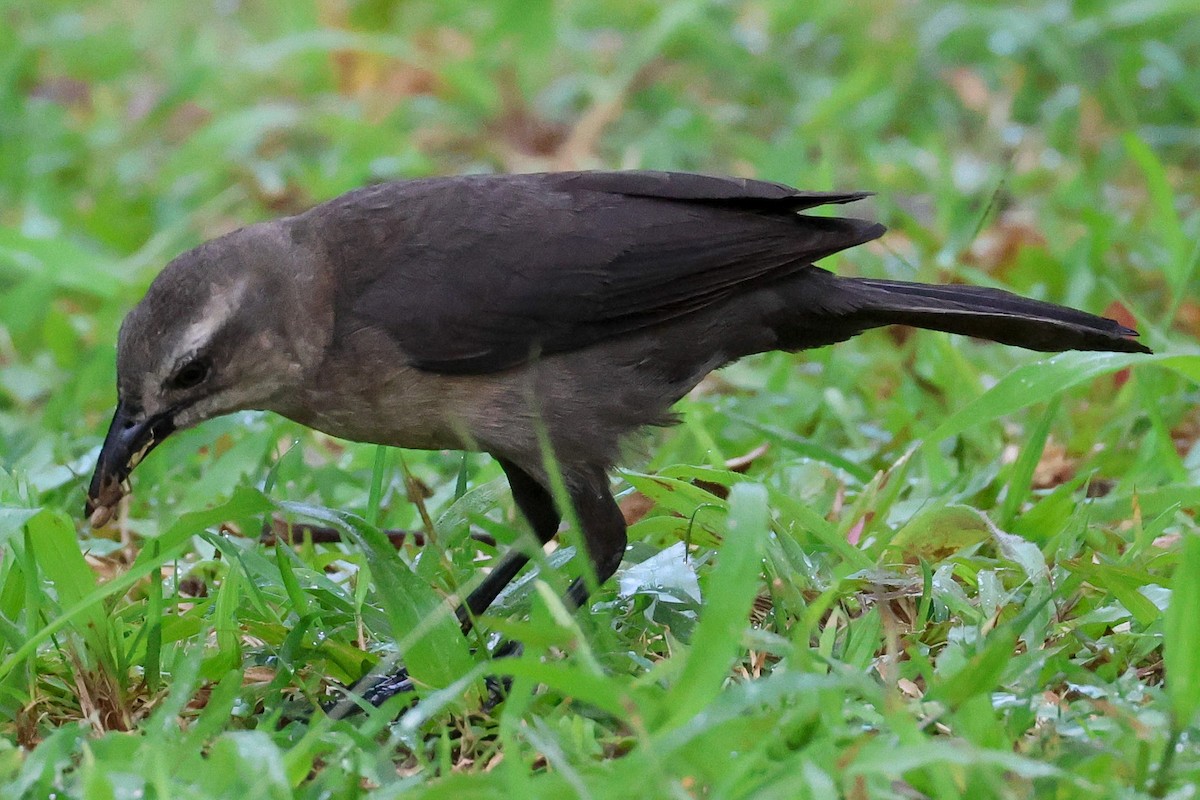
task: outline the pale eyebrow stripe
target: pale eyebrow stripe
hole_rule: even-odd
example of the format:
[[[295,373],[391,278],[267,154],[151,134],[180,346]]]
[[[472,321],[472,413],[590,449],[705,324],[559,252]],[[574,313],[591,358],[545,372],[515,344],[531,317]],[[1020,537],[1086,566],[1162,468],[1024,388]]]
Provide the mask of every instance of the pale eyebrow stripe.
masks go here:
[[[248,287],[248,279],[242,278],[229,287],[218,287],[210,296],[204,306],[201,317],[187,329],[176,348],[173,359],[173,363],[202,349],[236,312]]]

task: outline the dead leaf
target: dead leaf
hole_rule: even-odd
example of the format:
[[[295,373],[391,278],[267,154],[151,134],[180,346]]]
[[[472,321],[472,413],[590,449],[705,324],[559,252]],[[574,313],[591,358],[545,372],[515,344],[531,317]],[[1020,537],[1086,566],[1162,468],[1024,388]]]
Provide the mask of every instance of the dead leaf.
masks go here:
[[[641,520],[654,506],[654,501],[641,492],[635,491],[624,496],[619,503],[619,508],[627,526],[632,525]]]
[[[1078,130],[1077,141],[1084,153],[1092,155],[1099,153],[1113,141],[1117,133],[1108,122],[1102,105],[1091,93],[1083,92],[1078,103]]]
[[[980,113],[985,112],[990,106],[992,93],[984,79],[976,72],[965,67],[961,67],[947,72],[944,77],[964,107]]]
[[[1052,440],[1047,442],[1040,459],[1035,468],[1032,480],[1032,486],[1036,489],[1051,489],[1066,483],[1074,477],[1077,465],[1076,460],[1069,455],[1063,445]]]
[[[163,140],[171,144],[178,144],[188,139],[193,134],[208,123],[212,116],[210,111],[191,101],[185,101],[176,107],[168,117],[162,127]]]
[[[654,501],[637,490],[626,495],[618,504],[627,525],[631,525],[644,518],[654,506]],[[771,450],[769,442],[764,442],[746,453],[726,460],[725,469],[740,474],[745,474],[755,462]],[[722,499],[727,498],[729,489],[722,484],[695,478],[692,484]]]
[[[102,583],[116,578],[125,571],[126,565],[119,560],[110,556],[97,556],[89,553],[85,555],[85,561]]]
[[[745,454],[728,459],[725,463],[726,469],[741,474],[745,474],[755,461],[769,452],[770,448],[770,442],[764,442]]]
[[[1195,339],[1200,340],[1200,303],[1184,299],[1180,305],[1176,314],[1175,326]]]
[[[275,670],[265,666],[251,666],[243,671],[243,685],[248,686],[258,684],[267,684],[274,680],[276,676]]]
[[[30,97],[51,102],[73,111],[84,113],[90,113],[92,109],[92,94],[91,85],[85,81],[67,76],[55,76],[46,78],[34,85],[29,93]]]
[[[1027,209],[1008,209],[1003,212],[994,224],[981,232],[976,238],[965,256],[967,262],[987,272],[1002,275],[1014,265],[1019,254],[1024,248],[1044,248],[1047,242],[1038,227],[1036,217],[1032,211]]]
[[[520,88],[515,71],[510,68],[499,71],[495,78],[496,89],[501,99],[501,114],[487,126],[489,133],[501,143],[506,164],[511,167],[522,168],[528,164],[537,167],[544,160],[551,160],[567,140],[571,132],[565,124],[542,117],[529,105]]]
[[[1182,457],[1186,457],[1197,445],[1200,440],[1200,409],[1197,409],[1178,423],[1171,431],[1171,437],[1177,453]]]

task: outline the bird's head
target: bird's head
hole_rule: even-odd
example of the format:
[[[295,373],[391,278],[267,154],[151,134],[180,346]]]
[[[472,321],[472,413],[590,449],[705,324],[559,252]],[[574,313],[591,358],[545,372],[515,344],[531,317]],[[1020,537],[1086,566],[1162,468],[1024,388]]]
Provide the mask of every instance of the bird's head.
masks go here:
[[[118,339],[117,366],[118,403],[91,482],[85,511],[95,525],[103,524],[124,492],[125,480],[146,454],[173,432],[237,410],[270,408],[275,398],[300,384],[322,358],[331,330],[332,305],[322,261],[309,249],[297,243],[286,220],[244,228],[204,244],[175,258],[153,282],[142,301],[125,317]]]

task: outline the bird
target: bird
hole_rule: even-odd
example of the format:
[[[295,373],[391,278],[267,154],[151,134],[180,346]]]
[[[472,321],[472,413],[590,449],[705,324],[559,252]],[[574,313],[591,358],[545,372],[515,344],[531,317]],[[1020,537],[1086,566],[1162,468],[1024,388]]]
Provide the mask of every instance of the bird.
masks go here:
[[[118,401],[89,488],[84,513],[96,527],[109,521],[136,465],[171,433],[234,411],[264,409],[342,439],[406,448],[482,450],[497,460],[507,478],[515,504],[542,545],[556,536],[565,513],[577,523],[595,583],[576,578],[566,597],[575,608],[617,571],[627,545],[626,524],[611,491],[609,475],[629,437],[645,427],[670,423],[672,406],[712,371],[744,357],[771,351],[799,351],[840,342],[875,327],[902,325],[961,334],[1046,353],[1072,350],[1150,352],[1133,330],[1113,320],[989,287],[926,284],[834,275],[813,262],[883,236],[885,226],[868,220],[805,213],[819,207],[861,201],[868,192],[806,191],[767,181],[675,172],[588,171],[450,176],[389,182],[356,189],[296,215],[250,225],[181,253],[164,268],[120,326],[116,359]],[[500,559],[457,611],[465,630],[531,559],[515,548]],[[557,479],[565,489],[566,510],[555,501]]]

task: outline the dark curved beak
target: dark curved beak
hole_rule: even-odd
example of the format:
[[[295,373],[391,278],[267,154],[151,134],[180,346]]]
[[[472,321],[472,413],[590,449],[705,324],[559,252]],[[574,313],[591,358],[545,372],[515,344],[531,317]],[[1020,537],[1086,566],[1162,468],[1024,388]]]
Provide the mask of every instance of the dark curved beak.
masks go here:
[[[151,417],[146,417],[132,411],[125,403],[119,403],[99,455],[97,465],[91,481],[85,506],[85,516],[92,518],[97,509],[107,509],[115,505],[125,493],[124,484],[132,471],[150,451],[175,430],[173,410]]]

